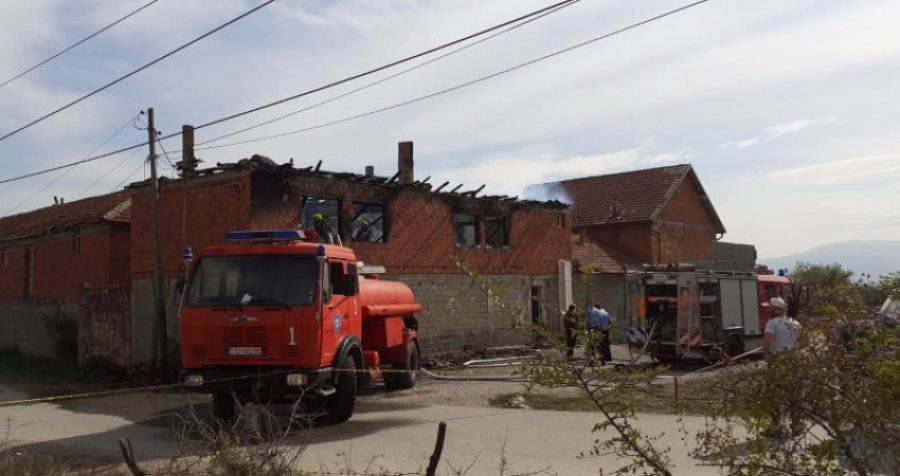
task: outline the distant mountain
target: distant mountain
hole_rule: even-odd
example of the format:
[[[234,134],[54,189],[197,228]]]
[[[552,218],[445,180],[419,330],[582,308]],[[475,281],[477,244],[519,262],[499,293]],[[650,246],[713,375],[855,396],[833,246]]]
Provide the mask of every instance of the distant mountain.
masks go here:
[[[873,240],[871,241],[850,241],[821,245],[807,252],[775,258],[758,258],[757,263],[766,265],[771,269],[793,268],[797,262],[802,261],[814,264],[825,264],[838,263],[845,269],[856,273],[855,277],[862,273],[875,277],[900,270],[900,241],[889,241]]]

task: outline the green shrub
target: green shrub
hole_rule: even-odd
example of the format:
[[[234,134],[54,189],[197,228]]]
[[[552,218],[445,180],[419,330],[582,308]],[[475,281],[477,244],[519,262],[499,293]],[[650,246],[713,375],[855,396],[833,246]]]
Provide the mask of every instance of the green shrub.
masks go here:
[[[58,358],[69,361],[73,361],[77,360],[78,354],[78,333],[79,325],[78,321],[60,314],[53,316],[48,316],[44,318],[44,323],[46,331],[51,340],[54,353]]]

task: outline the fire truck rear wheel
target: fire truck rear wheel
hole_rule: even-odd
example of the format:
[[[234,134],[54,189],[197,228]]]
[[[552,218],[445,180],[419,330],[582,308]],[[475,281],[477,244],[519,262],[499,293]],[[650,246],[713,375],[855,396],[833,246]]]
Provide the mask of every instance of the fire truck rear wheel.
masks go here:
[[[343,360],[339,369],[338,381],[335,387],[336,392],[329,399],[327,405],[328,414],[330,423],[339,423],[347,421],[352,415],[354,409],[357,390],[357,385],[356,364],[352,356],[347,355]]]
[[[406,362],[394,365],[394,370],[398,371],[394,373],[395,385],[395,389],[409,389],[415,386],[417,374],[420,364],[419,352],[415,342],[409,342],[408,357]]]
[[[235,414],[235,400],[233,395],[228,392],[221,391],[212,393],[212,399],[213,413],[214,417],[228,422],[233,421]]]

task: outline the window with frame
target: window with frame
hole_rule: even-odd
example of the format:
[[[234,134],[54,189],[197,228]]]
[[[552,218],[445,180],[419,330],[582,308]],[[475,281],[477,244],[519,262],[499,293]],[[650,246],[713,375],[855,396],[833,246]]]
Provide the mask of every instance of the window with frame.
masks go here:
[[[358,294],[357,268],[355,264],[349,264],[338,261],[334,261],[329,264],[330,271],[329,276],[331,286],[332,294],[346,296],[350,296]]]
[[[340,201],[336,199],[309,197],[303,206],[302,215],[302,222],[304,226],[314,230],[316,229],[314,218],[315,214],[321,214],[325,223],[335,237],[343,238],[340,234],[340,227],[341,223],[340,214]]]
[[[383,203],[353,202],[353,219],[351,223],[351,232],[353,240],[359,242],[386,242],[387,231],[385,211],[385,207]]]
[[[464,248],[471,248],[475,247],[479,244],[478,221],[476,215],[464,214],[453,214],[453,226],[456,246]]]
[[[485,245],[490,248],[504,248],[509,246],[508,227],[508,220],[506,217],[494,216],[485,217],[484,223],[485,233]]]

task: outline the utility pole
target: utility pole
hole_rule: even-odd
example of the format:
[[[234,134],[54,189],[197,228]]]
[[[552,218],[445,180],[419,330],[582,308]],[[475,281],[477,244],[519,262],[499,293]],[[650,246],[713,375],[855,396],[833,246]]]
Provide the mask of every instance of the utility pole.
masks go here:
[[[167,323],[165,305],[163,296],[164,284],[162,269],[162,256],[161,247],[159,187],[156,162],[157,158],[156,151],[157,132],[155,128],[154,113],[153,108],[148,108],[148,132],[149,158],[151,174],[153,234],[154,246],[154,274],[153,285],[155,325],[153,335],[156,375],[164,381],[168,379],[168,368]]]

